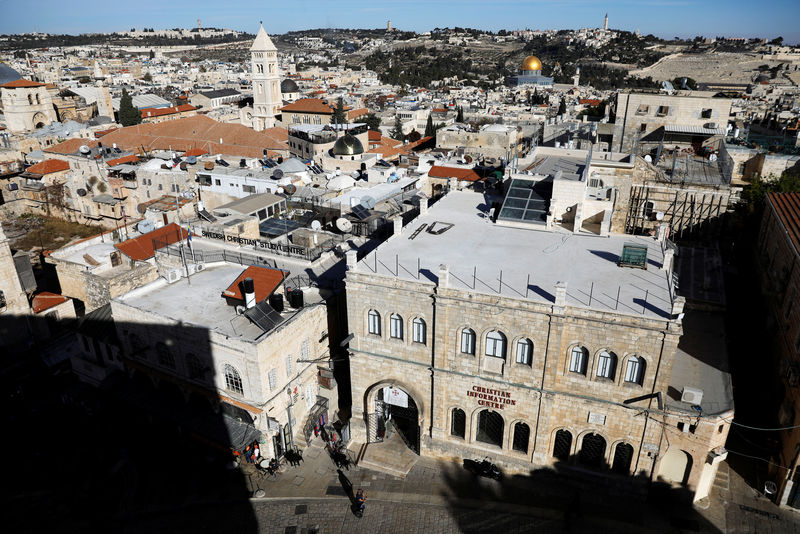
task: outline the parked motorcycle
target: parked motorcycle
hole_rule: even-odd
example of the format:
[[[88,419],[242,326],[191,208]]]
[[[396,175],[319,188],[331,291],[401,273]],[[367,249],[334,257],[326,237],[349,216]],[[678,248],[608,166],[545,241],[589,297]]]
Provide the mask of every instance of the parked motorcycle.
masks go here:
[[[464,459],[463,464],[465,469],[466,469],[475,475],[494,479],[498,481],[502,479],[502,471],[494,464],[490,462],[489,457],[486,457],[482,460],[476,460]]]

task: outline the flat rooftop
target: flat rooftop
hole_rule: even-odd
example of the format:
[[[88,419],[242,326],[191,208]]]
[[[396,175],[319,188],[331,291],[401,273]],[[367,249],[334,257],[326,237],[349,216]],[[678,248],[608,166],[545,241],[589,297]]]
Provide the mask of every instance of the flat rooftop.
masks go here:
[[[710,162],[708,159],[697,156],[678,156],[675,160],[675,170],[673,175],[672,169],[673,163],[673,157],[670,155],[665,155],[658,162],[657,167],[664,171],[666,179],[672,183],[687,183],[714,186],[715,185],[725,185],[728,183],[720,167],[720,161]]]
[[[170,285],[163,277],[143,286],[113,300],[115,300],[143,311],[148,314],[154,314],[190,325],[197,326],[221,333],[229,337],[254,342],[264,334],[263,330],[254,324],[245,315],[237,315],[234,306],[228,305],[221,293],[247,268],[241,265],[221,262],[209,265],[202,271],[192,275],[190,281],[184,277]]]
[[[457,191],[448,194],[431,207],[428,213],[415,219],[403,229],[401,236],[390,239],[360,261],[356,267],[359,272],[423,282],[437,282],[440,264],[449,265],[450,287],[481,293],[544,303],[554,303],[556,282],[567,282],[567,305],[648,318],[665,319],[670,318],[672,300],[668,273],[662,270],[663,254],[660,243],[651,237],[623,235],[601,236],[577,235],[558,229],[551,231],[511,227],[495,225],[488,217],[489,206],[481,193]],[[617,263],[624,244],[629,242],[647,247],[647,269],[619,267]],[[449,224],[453,226],[439,234],[427,232],[432,227],[435,232]],[[409,239],[424,223],[425,229]]]

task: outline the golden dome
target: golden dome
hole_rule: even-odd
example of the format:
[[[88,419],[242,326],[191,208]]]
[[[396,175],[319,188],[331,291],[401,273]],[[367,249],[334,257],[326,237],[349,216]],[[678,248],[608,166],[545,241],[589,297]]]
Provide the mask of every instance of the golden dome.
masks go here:
[[[538,57],[531,55],[525,58],[521,66],[521,70],[526,71],[538,71],[542,69],[542,64]]]

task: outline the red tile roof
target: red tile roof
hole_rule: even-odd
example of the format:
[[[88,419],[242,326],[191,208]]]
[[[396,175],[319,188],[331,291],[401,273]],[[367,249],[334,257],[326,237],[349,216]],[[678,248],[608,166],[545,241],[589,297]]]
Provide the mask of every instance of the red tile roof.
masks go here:
[[[18,88],[30,88],[46,86],[46,84],[23,79],[13,81],[0,85],[2,87],[11,89]]]
[[[34,296],[32,303],[33,313],[39,313],[49,309],[68,301],[70,299],[62,295],[49,292],[42,292]]]
[[[785,193],[768,193],[768,200],[777,214],[794,246],[796,253],[800,255],[800,193],[796,192],[787,192]]]
[[[110,128],[112,129],[103,130],[99,130],[94,132],[95,137],[98,138],[102,137],[119,129],[117,128]]]
[[[460,180],[474,182],[481,179],[480,177],[475,171],[471,169],[440,166],[432,166],[428,173],[429,177],[442,178],[449,178],[454,177]]]
[[[139,161],[139,158],[135,155],[130,155],[106,161],[106,165],[110,167],[127,163],[135,163]]]
[[[48,159],[29,167],[25,172],[32,174],[39,174],[44,175],[62,171],[65,171],[71,169],[69,163],[65,161],[56,159]]]
[[[382,135],[379,131],[369,130],[368,131],[368,140],[371,142],[377,142],[381,140],[382,136]]]
[[[599,106],[602,102],[601,100],[597,99],[580,99],[579,103],[583,105],[596,106],[594,107]]]
[[[256,302],[259,302],[267,298],[279,287],[287,273],[283,271],[275,269],[254,266],[250,266],[241,273],[228,287],[221,295],[225,297],[244,301],[244,296],[241,287],[241,282],[248,277],[253,279],[254,285]]]
[[[114,245],[117,249],[130,258],[136,261],[143,261],[153,257],[155,254],[155,250],[153,241],[157,240],[161,243],[168,244],[172,244],[186,238],[189,232],[174,223],[168,225],[138,237]]]
[[[161,116],[181,113],[196,110],[197,108],[189,104],[180,104],[182,105],[165,108],[145,108],[141,109],[142,118],[156,117]]]
[[[353,120],[368,114],[369,110],[366,108],[358,108],[351,110],[347,111],[346,115],[348,120]]]
[[[281,108],[281,111],[305,113],[333,114],[333,109],[321,99],[315,98],[304,98]]]
[[[203,149],[197,148],[193,148],[186,151],[182,154],[186,157],[193,156],[200,156],[208,154],[208,151]]]
[[[278,156],[274,151],[288,151],[288,129],[277,127],[257,132],[243,125],[222,123],[200,114],[157,123],[146,123],[118,129],[104,136],[103,143],[106,147],[116,142],[118,147],[141,154],[142,151],[163,150],[185,151],[192,149],[205,149],[210,153],[241,157],[258,158],[263,157],[263,148],[271,150],[270,156]],[[97,141],[89,142],[85,139],[71,139],[44,150],[48,152],[73,154],[77,152],[81,144],[86,144],[91,147],[96,146]]]

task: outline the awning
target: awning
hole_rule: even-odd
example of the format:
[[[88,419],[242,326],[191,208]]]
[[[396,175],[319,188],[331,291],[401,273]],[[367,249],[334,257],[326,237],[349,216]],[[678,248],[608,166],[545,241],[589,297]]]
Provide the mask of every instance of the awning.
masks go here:
[[[239,419],[223,413],[222,415],[223,423],[227,430],[230,447],[235,450],[242,450],[246,446],[256,441],[262,442],[264,438],[263,434],[251,424],[245,422]]]
[[[700,126],[686,125],[680,125],[671,124],[663,126],[666,133],[671,133],[701,135],[721,135],[725,134],[725,129],[721,128],[708,128]]]

